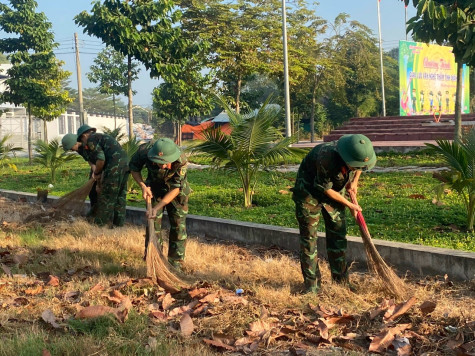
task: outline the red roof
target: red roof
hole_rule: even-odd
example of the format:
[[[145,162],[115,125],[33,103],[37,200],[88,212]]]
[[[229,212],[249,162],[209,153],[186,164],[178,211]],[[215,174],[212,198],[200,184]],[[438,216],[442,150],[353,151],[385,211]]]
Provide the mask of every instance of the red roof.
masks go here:
[[[202,139],[202,131],[214,126],[215,123],[211,121],[207,121],[200,124],[201,125],[194,126],[186,124],[182,126],[182,133],[193,133],[193,139]],[[229,123],[225,123],[227,124],[221,125],[219,127],[222,132],[229,135],[231,132],[231,128]]]

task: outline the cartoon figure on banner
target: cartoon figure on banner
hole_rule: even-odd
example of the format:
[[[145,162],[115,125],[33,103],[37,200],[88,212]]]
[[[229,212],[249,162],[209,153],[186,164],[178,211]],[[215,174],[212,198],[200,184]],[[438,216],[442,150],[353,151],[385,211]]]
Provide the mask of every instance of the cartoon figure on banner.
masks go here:
[[[434,95],[432,91],[429,92],[430,106],[430,112],[434,111],[433,110],[434,96]]]
[[[442,95],[441,91],[438,91],[437,95],[438,107],[439,112],[443,111],[442,110]]]
[[[445,94],[446,94],[445,98],[446,102],[446,112],[449,113],[450,111],[449,105],[450,103],[450,98],[449,91],[446,91]]]
[[[424,90],[422,90],[421,89],[419,98],[420,104],[420,109],[421,113],[424,113]]]
[[[417,113],[417,102],[416,93],[416,89],[412,89],[412,98],[411,96],[412,102],[412,111],[413,113]]]

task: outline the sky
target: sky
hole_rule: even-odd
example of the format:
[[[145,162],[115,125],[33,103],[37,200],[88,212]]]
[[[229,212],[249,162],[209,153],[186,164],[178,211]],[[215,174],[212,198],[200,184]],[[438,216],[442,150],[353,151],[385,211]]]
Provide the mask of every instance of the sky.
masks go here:
[[[78,33],[82,83],[83,89],[97,85],[88,81],[86,75],[95,58],[104,46],[99,39],[84,34],[81,28],[76,25],[73,20],[74,16],[84,10],[90,11],[92,7],[91,0],[37,0],[38,6],[37,11],[44,12],[52,24],[56,42],[60,44],[56,52],[57,58],[65,62],[64,69],[73,73],[70,78],[72,87],[77,88],[77,82],[74,45],[74,33]],[[339,13],[344,12],[350,15],[350,19],[358,21],[372,29],[375,36],[378,36],[378,20],[377,13],[378,0],[321,0],[319,5],[310,7],[322,18],[332,22]],[[406,39],[405,28],[405,10],[404,3],[399,0],[380,0],[381,28],[383,47],[385,51],[398,46],[398,41]],[[133,99],[133,104],[151,108],[152,102],[151,91],[160,84],[157,79],[151,79],[143,67],[138,78],[133,84],[134,88],[137,92]],[[407,19],[415,15],[415,10],[410,4],[407,10]]]

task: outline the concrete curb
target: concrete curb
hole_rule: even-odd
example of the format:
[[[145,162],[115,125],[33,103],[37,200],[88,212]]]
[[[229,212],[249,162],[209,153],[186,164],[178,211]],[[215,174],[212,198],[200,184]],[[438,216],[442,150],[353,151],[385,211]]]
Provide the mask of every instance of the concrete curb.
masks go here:
[[[448,249],[379,240],[374,239],[373,241],[381,255],[387,263],[397,269],[400,274],[409,271],[419,276],[432,275],[443,275],[448,274],[449,278],[456,280],[471,280],[475,278],[475,253]],[[188,215],[187,222],[187,230],[190,235],[242,242],[248,244],[257,244],[267,246],[275,246],[292,251],[299,251],[299,234],[298,229],[244,222],[232,220],[194,215]],[[366,255],[361,238],[348,236],[348,245],[347,256],[348,260],[357,263],[357,267],[366,265]],[[0,195],[15,201],[37,202],[35,194],[0,189]],[[127,207],[127,222],[137,225],[145,225],[145,208]],[[318,245],[319,256],[326,258],[325,238],[323,234],[319,234]],[[48,197],[48,203],[55,201],[58,197]],[[168,221],[165,217],[164,222],[168,226]]]

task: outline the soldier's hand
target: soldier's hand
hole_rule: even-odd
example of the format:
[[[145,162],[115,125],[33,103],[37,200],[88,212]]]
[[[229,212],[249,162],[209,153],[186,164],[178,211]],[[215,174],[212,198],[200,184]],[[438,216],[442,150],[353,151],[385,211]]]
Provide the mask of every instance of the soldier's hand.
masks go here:
[[[142,186],[142,195],[144,200],[147,200],[148,196],[151,200],[153,197],[153,195],[151,190],[150,187],[146,186]]]
[[[355,204],[352,204],[352,206],[350,208],[351,213],[355,219],[356,219],[358,212],[361,212],[362,210],[362,209],[359,205]]]
[[[156,218],[156,217],[158,210],[158,209],[153,208],[151,212],[151,213],[150,215],[147,211],[146,215],[148,219],[152,219]]]

